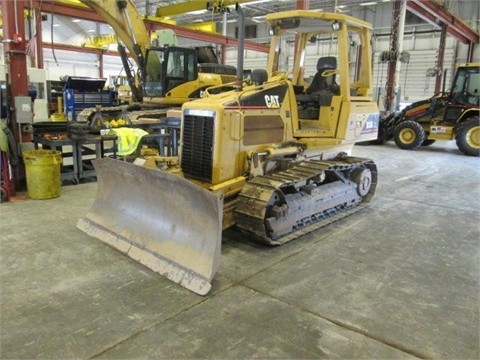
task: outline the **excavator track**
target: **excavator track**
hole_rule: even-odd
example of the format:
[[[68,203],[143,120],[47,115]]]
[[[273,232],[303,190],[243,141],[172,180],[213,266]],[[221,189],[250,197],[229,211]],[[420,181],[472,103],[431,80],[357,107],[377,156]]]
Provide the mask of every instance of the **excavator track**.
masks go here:
[[[362,209],[374,195],[377,181],[377,172],[376,165],[369,159],[342,156],[328,161],[302,161],[285,170],[266,175],[257,176],[246,184],[237,198],[237,205],[235,211],[235,220],[237,225],[241,230],[253,235],[254,240],[271,245],[280,245],[333,222]]]
[[[158,119],[158,122],[162,121],[166,118],[167,109],[163,108],[159,108],[155,109],[148,109],[140,110],[128,111],[128,117],[130,121],[134,124],[140,122],[145,118],[150,119]],[[113,106],[111,107],[102,107],[101,110],[103,116],[107,119],[117,119],[121,117],[121,111],[127,107]],[[85,108],[77,115],[76,119],[77,121],[88,122],[92,119],[95,113],[96,108]]]

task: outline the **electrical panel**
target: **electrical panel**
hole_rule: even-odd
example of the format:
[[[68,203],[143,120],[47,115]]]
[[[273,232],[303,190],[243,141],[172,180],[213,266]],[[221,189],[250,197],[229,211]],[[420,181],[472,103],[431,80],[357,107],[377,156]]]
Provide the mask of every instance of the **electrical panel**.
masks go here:
[[[20,124],[30,124],[33,122],[32,99],[28,96],[16,96],[14,99],[15,110],[15,114],[16,122]]]

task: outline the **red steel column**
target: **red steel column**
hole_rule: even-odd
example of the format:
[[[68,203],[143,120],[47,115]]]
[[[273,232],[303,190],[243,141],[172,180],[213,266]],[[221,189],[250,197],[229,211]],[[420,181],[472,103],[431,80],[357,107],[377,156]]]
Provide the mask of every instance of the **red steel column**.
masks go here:
[[[296,5],[296,9],[301,10],[308,10],[309,8],[309,0],[297,0]]]
[[[443,69],[445,49],[446,38],[447,30],[448,26],[444,23],[442,23],[442,25],[439,48],[436,66],[436,75],[435,88],[434,92],[435,94],[439,92],[440,92],[443,76]]]
[[[40,69],[44,69],[43,58],[43,49],[42,26],[42,18],[41,11],[39,10],[32,10],[35,16],[35,22],[36,26],[35,27],[36,33],[34,34],[36,43],[36,67]]]
[[[24,15],[24,7],[27,3],[22,0],[13,1],[7,0],[0,0],[3,17],[3,29],[4,47],[6,59],[8,66],[8,84],[10,88],[10,98],[9,100],[10,108],[12,108],[15,96],[28,96],[27,60],[25,51],[26,49]],[[30,142],[32,138],[30,133],[24,133],[18,126],[14,115],[11,122],[11,128],[17,141]]]
[[[393,15],[393,19],[391,28],[390,45],[390,52],[396,55],[388,63],[385,106],[385,110],[389,113],[394,111],[394,104],[393,104],[395,96],[395,72],[398,59],[397,58],[396,54],[398,54],[398,42],[399,32],[398,34],[400,16],[401,0],[395,0],[394,3]]]

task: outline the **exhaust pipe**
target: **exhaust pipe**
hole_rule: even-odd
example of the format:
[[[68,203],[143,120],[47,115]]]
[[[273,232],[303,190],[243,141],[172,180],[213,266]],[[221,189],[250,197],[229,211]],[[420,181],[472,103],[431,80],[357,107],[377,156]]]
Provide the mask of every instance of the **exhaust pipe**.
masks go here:
[[[235,8],[239,16],[238,24],[238,28],[237,61],[236,82],[235,87],[236,91],[243,91],[243,62],[244,52],[245,30],[245,18],[243,10],[239,4],[240,3],[236,3]]]

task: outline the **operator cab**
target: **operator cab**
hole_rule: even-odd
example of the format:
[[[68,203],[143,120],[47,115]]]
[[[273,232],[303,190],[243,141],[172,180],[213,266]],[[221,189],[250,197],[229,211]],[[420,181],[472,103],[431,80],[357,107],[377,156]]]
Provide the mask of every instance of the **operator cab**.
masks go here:
[[[147,97],[163,97],[167,96],[169,91],[182,84],[197,79],[198,75],[197,54],[195,48],[185,48],[173,46],[167,46],[163,47],[153,47],[148,49],[146,57],[146,69],[144,82],[144,95]]]
[[[450,100],[445,111],[444,118],[444,123],[455,124],[462,116],[463,112],[471,108],[478,108],[480,102],[479,98],[480,74],[478,66],[463,66],[458,68],[450,93]]]
[[[270,77],[283,73],[291,83],[294,96],[292,102],[296,103],[297,121],[294,131],[298,137],[317,137],[341,138],[351,136],[338,133],[338,121],[343,118],[342,111],[351,110],[354,104],[371,103],[371,52],[369,32],[370,24],[344,15],[320,13],[314,15],[299,11],[290,18],[276,18],[275,14],[269,15],[267,20],[271,26],[272,44],[269,56],[268,71]],[[295,43],[293,61],[288,63],[288,69],[279,69],[282,54],[286,52],[281,49],[287,43]],[[316,64],[314,73],[308,73],[308,69],[305,65],[312,61]]]

